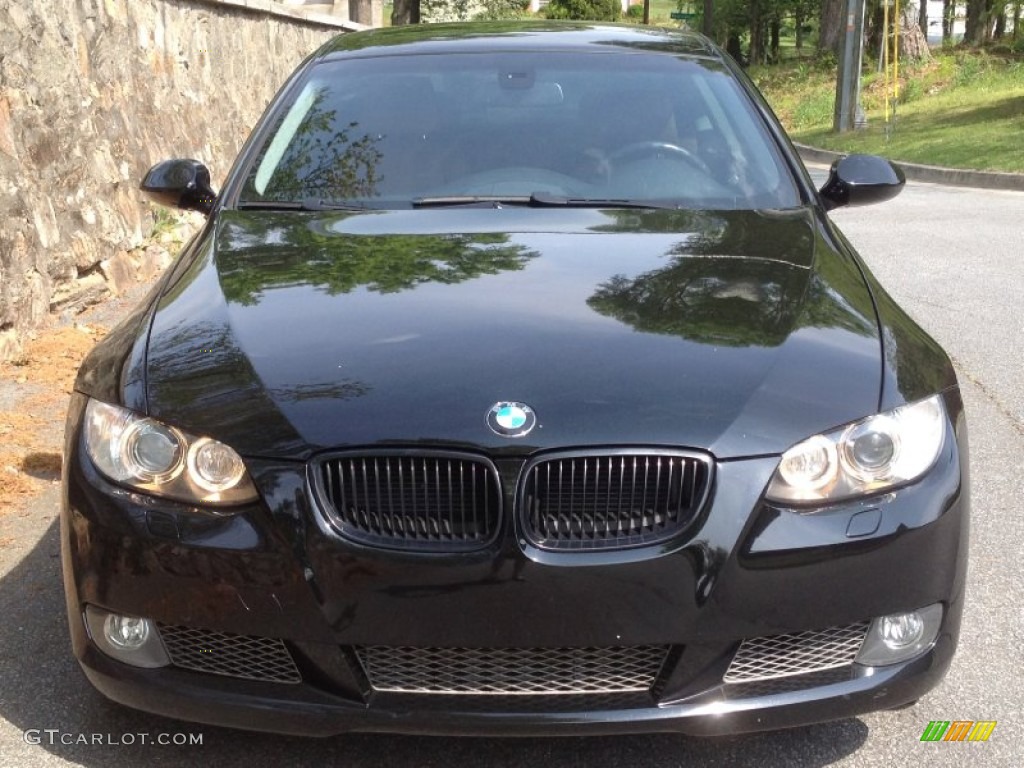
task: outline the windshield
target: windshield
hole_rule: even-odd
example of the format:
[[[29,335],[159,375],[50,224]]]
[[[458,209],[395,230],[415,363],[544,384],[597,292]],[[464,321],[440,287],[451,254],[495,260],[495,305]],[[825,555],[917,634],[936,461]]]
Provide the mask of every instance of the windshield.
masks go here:
[[[701,209],[789,208],[800,204],[797,189],[759,117],[730,73],[714,62],[658,54],[523,52],[519,53],[407,55],[326,62],[317,65],[276,113],[271,131],[257,153],[239,198],[239,205],[299,204],[383,208],[486,202],[564,201],[568,204],[631,202]]]

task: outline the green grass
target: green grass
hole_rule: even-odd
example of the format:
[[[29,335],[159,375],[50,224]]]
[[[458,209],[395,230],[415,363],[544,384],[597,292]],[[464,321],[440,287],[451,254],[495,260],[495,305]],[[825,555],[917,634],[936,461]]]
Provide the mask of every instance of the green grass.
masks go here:
[[[1024,60],[994,56],[981,52],[941,51],[930,64],[901,71],[901,94],[888,123],[885,119],[885,88],[880,74],[866,74],[862,80],[862,103],[868,117],[868,129],[839,135],[832,132],[835,79],[835,65],[803,60],[774,67],[755,68],[750,72],[795,141],[838,151],[878,154],[897,160],[958,168],[1024,172]]]
[[[680,21],[671,19],[670,14],[676,11],[678,4],[676,0],[651,0],[650,7],[650,20],[652,24],[678,25]]]

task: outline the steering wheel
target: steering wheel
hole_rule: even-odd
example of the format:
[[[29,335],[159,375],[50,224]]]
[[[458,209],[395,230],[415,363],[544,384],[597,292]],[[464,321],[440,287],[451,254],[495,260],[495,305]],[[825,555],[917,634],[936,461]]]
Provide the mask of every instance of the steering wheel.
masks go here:
[[[704,161],[687,148],[668,142],[650,140],[639,142],[631,143],[613,151],[608,156],[609,162],[615,163],[633,157],[652,156],[662,153],[674,159],[683,161],[705,174],[711,175],[710,170]]]

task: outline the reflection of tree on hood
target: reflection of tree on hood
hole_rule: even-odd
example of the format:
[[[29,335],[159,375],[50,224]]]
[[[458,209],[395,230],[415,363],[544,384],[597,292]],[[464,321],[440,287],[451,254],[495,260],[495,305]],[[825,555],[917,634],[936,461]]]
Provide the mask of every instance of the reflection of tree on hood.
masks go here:
[[[255,232],[244,225],[249,222],[227,224],[219,239],[217,262],[223,291],[229,301],[249,305],[256,303],[260,294],[267,289],[292,285],[309,285],[323,288],[330,295],[346,293],[358,287],[381,293],[392,293],[412,289],[424,283],[454,284],[482,276],[523,269],[528,261],[538,254],[512,242],[507,234],[342,236],[308,225],[312,219],[291,216],[287,227],[282,219],[260,218],[259,232]]]
[[[796,326],[839,327],[865,336],[877,332],[871,319],[862,315],[842,297],[865,293],[859,274],[852,266],[827,260],[840,266],[827,275],[802,266],[757,259],[722,257],[674,256],[666,267],[631,278],[619,274],[602,283],[587,302],[592,309],[644,332],[676,335],[704,343],[732,346],[775,346],[781,343]]]
[[[853,264],[837,259],[813,260],[817,248],[807,209],[776,211],[741,212],[725,211],[658,211],[640,216],[635,212],[615,212],[616,224],[610,231],[674,228],[685,234],[666,254],[667,266],[633,277],[618,274],[601,284],[587,303],[593,309],[644,332],[676,335],[704,343],[732,346],[777,346],[798,326],[841,327],[866,336],[877,331],[864,313],[849,305],[845,297],[862,297],[870,303],[860,273]]]
[[[734,346],[774,346],[780,344],[789,333],[806,284],[807,272],[806,268],[748,259],[692,257],[674,257],[667,267],[642,274],[631,279],[619,274],[604,282],[588,300],[588,305],[597,312],[614,318],[644,332],[676,335],[706,343]]]

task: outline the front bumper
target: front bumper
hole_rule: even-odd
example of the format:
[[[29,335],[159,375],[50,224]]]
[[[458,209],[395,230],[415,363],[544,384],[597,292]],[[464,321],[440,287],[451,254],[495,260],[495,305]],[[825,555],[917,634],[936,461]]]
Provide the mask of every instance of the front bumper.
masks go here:
[[[230,517],[217,517],[114,487],[96,474],[82,450],[74,407],[69,420],[62,535],[65,584],[74,652],[93,685],[114,701],[166,716],[232,727],[308,735],[363,731],[433,734],[524,735],[673,731],[709,735],[803,725],[901,706],[922,696],[942,679],[955,652],[963,603],[969,506],[965,433],[959,396],[947,394],[948,439],[937,466],[918,483],[894,492],[812,514],[768,507],[760,497],[777,462],[774,457],[719,463],[711,508],[680,542],[635,550],[581,567],[570,552],[539,562],[528,557],[511,524],[487,550],[459,555],[414,555],[376,550],[337,539],[310,505],[303,465],[260,460],[247,462],[264,498]],[[386,693],[372,688],[354,658],[352,649],[366,645],[483,648],[561,648],[662,645],[671,649],[654,687],[641,699],[566,696],[474,696]],[[908,662],[879,667],[857,665],[749,684],[723,683],[723,677],[741,640],[842,626],[937,603],[945,607],[938,637],[930,649]],[[282,638],[302,675],[297,685],[247,680],[178,668],[138,669],[105,656],[89,636],[81,617],[86,605],[176,626],[197,627],[231,635]]]
[[[955,645],[947,634],[930,652],[910,662],[880,669],[860,668],[847,681],[780,693],[731,698],[721,685],[689,700],[651,707],[613,710],[592,709],[539,712],[474,710],[454,704],[442,709],[427,707],[416,709],[408,703],[386,701],[375,707],[329,695],[315,685],[287,686],[204,676],[175,669],[137,670],[108,658],[88,644],[79,659],[90,682],[108,698],[130,707],[169,717],[218,726],[304,736],[330,736],[350,732],[487,736],[553,736],[671,732],[709,736],[778,729],[842,719],[915,701],[935,686],[946,673]]]

